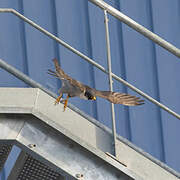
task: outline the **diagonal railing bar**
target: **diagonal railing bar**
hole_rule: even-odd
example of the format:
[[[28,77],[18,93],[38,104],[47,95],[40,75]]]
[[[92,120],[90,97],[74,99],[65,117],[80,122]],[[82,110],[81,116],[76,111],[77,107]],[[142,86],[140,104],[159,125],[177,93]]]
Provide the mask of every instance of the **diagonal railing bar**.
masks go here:
[[[179,49],[159,36],[149,30],[143,26],[137,23],[137,22],[125,15],[121,12],[115,8],[111,6],[102,0],[88,0],[97,6],[105,10],[110,14],[115,17],[119,20],[126,24],[132,28],[146,37],[153,41],[157,44],[164,48],[168,51],[175,55],[176,56],[180,58],[180,49]]]
[[[58,38],[52,34],[35,23],[21,14],[16,11],[17,10],[6,8],[0,8],[0,13],[3,12],[7,12],[12,13],[22,19],[26,22],[40,31],[62,45],[70,50],[90,63],[102,71],[107,74],[109,74],[109,72],[102,66],[94,61],[93,60],[82,53],[69,45],[62,40]],[[130,88],[134,91],[136,92],[150,101],[166,111],[171,114],[175,117],[179,119],[180,119],[180,115],[175,112],[166,106],[162,104],[145,93],[129,83],[113,73],[111,73],[112,77],[118,81],[122,83]],[[19,79],[23,80],[23,78],[21,78]]]
[[[27,84],[34,88],[38,88],[45,92],[52,97],[57,98],[57,95],[49,90],[50,89],[45,88],[44,86],[30,78],[30,77],[20,71],[14,67],[5,62],[4,60],[0,59],[0,67],[7,71],[7,72],[11,73],[11,74],[19,79],[20,79]]]

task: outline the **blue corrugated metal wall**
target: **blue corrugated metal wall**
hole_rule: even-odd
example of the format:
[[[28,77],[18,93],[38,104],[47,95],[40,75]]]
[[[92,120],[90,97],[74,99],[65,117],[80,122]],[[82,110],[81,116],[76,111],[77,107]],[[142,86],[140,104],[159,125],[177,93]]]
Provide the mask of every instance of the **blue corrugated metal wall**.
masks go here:
[[[122,24],[113,17],[109,16],[110,33],[112,61],[112,69],[115,74],[122,77],[140,89],[171,108],[178,113],[180,113],[180,84],[179,86],[180,78],[179,74],[180,64],[179,59],[136,32],[127,26]],[[54,79],[47,74],[47,69],[53,69],[52,58],[57,57],[60,59],[60,63],[65,72],[82,82],[98,89],[108,89],[108,77],[99,70],[86,62],[79,57],[36,30],[29,25],[21,21],[16,17],[11,14],[0,14],[0,57],[23,72],[50,89],[56,92],[61,83]],[[37,0],[26,1],[10,0],[2,0],[0,3],[0,8],[6,7],[15,9],[65,41],[100,64],[107,68],[105,35],[103,11],[86,0],[80,0],[76,1],[72,0]],[[144,106],[128,108],[115,104],[117,126],[117,130],[119,134],[127,138],[135,144],[162,161],[166,163],[171,167],[180,172],[180,145],[178,139],[180,135],[180,121],[168,114],[151,103],[147,101]],[[114,0],[108,0],[109,3],[152,31],[153,31],[173,44],[180,48],[180,20],[180,4],[179,0],[169,1],[171,0],[128,0],[124,1]],[[84,111],[94,117],[107,126],[111,127],[110,104],[102,99],[98,99],[97,102],[89,102],[75,98],[70,101]],[[0,86],[17,87],[27,86],[4,71],[0,69]],[[114,80],[114,90],[126,92],[137,95],[129,89]]]

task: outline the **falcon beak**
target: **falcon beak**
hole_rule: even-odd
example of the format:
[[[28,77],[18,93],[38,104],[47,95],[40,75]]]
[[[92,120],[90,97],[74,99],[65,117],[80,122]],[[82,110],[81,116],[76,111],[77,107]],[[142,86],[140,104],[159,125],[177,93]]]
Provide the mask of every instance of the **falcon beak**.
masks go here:
[[[95,95],[92,100],[96,100],[96,99]]]

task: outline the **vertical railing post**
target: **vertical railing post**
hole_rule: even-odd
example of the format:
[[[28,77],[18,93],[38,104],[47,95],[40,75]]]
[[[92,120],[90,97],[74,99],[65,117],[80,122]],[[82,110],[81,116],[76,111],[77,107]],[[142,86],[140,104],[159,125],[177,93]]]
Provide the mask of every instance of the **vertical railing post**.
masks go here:
[[[108,11],[104,10],[105,26],[106,35],[106,39],[107,55],[108,67],[109,83],[109,87],[110,91],[113,91],[113,85],[112,76],[111,71],[112,73],[111,66],[111,54],[110,45],[109,32],[108,19],[107,12]],[[116,129],[115,114],[114,105],[115,104],[111,103],[111,110],[112,120],[112,124],[113,140],[113,153],[116,157]]]

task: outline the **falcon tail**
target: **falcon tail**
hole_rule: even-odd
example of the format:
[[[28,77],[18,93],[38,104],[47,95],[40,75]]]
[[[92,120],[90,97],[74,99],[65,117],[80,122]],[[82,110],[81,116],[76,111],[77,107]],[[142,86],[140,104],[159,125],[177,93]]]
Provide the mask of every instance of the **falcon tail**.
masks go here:
[[[51,70],[49,68],[47,74],[48,72],[48,74],[57,78],[59,78],[57,74],[55,74],[57,73]]]

